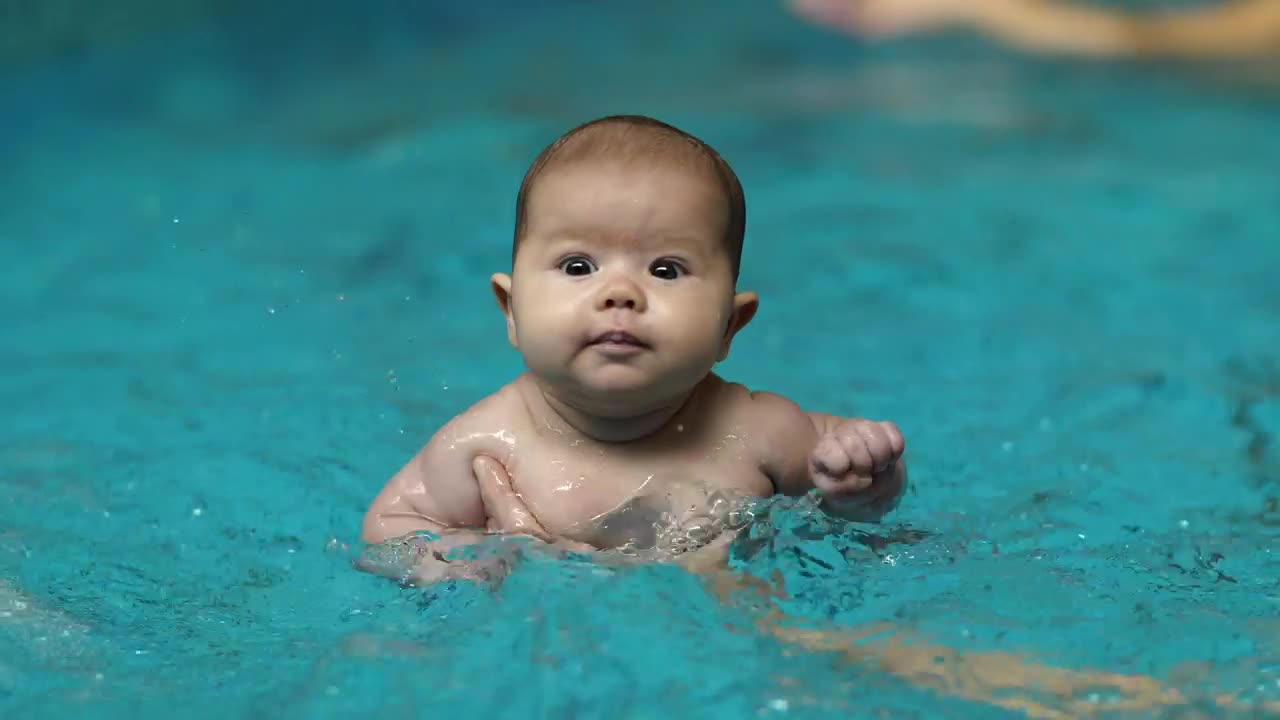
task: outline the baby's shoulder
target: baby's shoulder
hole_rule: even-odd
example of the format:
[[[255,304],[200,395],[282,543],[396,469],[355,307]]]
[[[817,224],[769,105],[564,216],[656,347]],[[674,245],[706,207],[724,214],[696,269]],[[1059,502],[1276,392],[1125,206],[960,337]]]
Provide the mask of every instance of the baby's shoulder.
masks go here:
[[[769,478],[776,490],[785,491],[790,488],[806,487],[808,475],[808,457],[815,444],[815,426],[808,413],[793,401],[781,395],[765,391],[754,391],[738,383],[723,383],[718,390],[720,413],[725,424],[716,425],[724,432],[730,432],[745,440],[745,444],[756,454],[761,469]]]
[[[433,444],[445,445],[456,450],[487,452],[510,444],[527,414],[523,401],[514,383],[512,383],[481,399],[455,416],[437,430],[432,440]]]
[[[742,384],[728,381],[713,375],[708,386],[710,398],[707,409],[715,415],[735,425],[742,425],[765,430],[807,421],[807,415],[795,402],[783,396],[767,391],[753,390]]]
[[[708,407],[720,414],[729,415],[739,415],[745,418],[769,418],[767,416],[804,414],[802,409],[791,400],[776,393],[750,388],[741,383],[735,383],[713,374],[708,383],[708,395],[713,398]]]

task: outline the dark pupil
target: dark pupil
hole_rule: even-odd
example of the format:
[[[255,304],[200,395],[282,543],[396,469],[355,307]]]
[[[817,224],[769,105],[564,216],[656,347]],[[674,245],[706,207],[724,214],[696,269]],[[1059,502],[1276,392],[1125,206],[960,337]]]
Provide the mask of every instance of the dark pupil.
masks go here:
[[[583,275],[588,274],[590,270],[588,265],[585,261],[579,260],[572,260],[566,266],[566,272],[571,275]]]
[[[674,279],[676,275],[676,272],[673,266],[665,264],[655,265],[653,270],[653,274],[661,279]]]

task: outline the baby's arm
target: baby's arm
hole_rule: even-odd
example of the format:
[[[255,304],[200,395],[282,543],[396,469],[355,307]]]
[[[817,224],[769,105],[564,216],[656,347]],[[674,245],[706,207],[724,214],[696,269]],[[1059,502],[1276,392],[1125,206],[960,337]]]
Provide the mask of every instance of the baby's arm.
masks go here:
[[[436,541],[418,546],[422,551],[409,579],[423,584],[456,577],[474,577],[477,573],[466,562],[449,557],[456,548],[477,544],[485,534],[487,518],[484,502],[474,468],[480,449],[470,442],[458,442],[460,425],[465,423],[465,415],[442,428],[386,485],[373,501],[365,516],[361,536],[363,543],[375,544],[425,530],[439,537]],[[367,561],[361,564],[361,569],[380,574],[393,574],[400,580],[405,568],[381,568]]]
[[[756,392],[751,394],[752,411],[765,454],[764,466],[779,493],[791,495],[803,494],[815,488],[822,493],[827,511],[847,519],[874,522],[894,507],[905,490],[907,480],[906,465],[902,456],[904,441],[894,424],[804,411],[792,401],[772,393]]]

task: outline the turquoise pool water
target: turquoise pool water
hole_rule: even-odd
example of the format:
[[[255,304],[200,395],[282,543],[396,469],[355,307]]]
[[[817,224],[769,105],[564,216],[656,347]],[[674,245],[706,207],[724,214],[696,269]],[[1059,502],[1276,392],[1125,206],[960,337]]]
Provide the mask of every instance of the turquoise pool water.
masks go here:
[[[1243,70],[1084,66],[1032,61],[961,41],[869,48],[798,25],[771,6],[721,0],[600,9],[577,3],[447,10],[396,3],[375,14],[282,3],[271,13],[83,58],[64,58],[0,74],[0,398],[7,419],[0,464],[0,717],[436,717],[1019,717],[991,701],[1020,695],[996,688],[970,699],[834,653],[800,649],[751,628],[752,609],[721,604],[693,578],[669,566],[610,573],[530,555],[495,593],[465,585],[409,590],[350,569],[361,514],[378,488],[439,424],[519,371],[485,281],[508,262],[512,203],[521,172],[538,149],[570,125],[601,113],[648,112],[698,133],[728,156],[748,189],[749,227],[742,282],[762,293],[762,311],[722,370],[733,379],[788,394],[809,408],[895,419],[907,435],[915,489],[883,526],[833,524],[791,502],[764,509],[760,533],[735,554],[740,573],[785,581],[787,615],[833,633],[884,623],[973,659],[998,650],[1051,667],[1149,675],[1183,694],[1182,706],[1112,716],[1250,716],[1249,704],[1280,697],[1280,238],[1280,94]],[[1065,709],[1069,700],[1027,690],[1044,708]],[[1102,685],[1074,699],[1110,699]]]

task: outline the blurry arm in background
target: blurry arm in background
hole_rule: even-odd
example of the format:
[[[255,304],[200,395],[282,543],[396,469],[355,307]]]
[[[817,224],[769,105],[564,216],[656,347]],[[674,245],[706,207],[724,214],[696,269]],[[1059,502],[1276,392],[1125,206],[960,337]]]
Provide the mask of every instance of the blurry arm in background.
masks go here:
[[[890,674],[943,697],[955,697],[1016,712],[1021,716],[1043,720],[1070,720],[1083,717],[1097,717],[1119,712],[1150,714],[1216,708],[1252,716],[1280,716],[1280,701],[1243,699],[1231,694],[1190,696],[1150,676],[1050,666],[1013,653],[994,651],[961,651],[933,642],[908,628],[887,622],[828,630],[802,626],[779,609],[778,604],[789,600],[779,572],[773,584],[729,569],[711,556],[684,565],[701,578],[709,591],[726,605],[744,607],[753,615],[756,630],[787,645],[812,652],[835,654],[848,664]],[[727,545],[720,554],[727,557]]]
[[[1040,53],[1102,58],[1236,58],[1280,53],[1280,0],[1230,0],[1204,7],[1134,12],[1057,0],[787,0],[791,9],[806,19],[862,36],[878,38],[955,29],[974,31],[1015,47]]]

